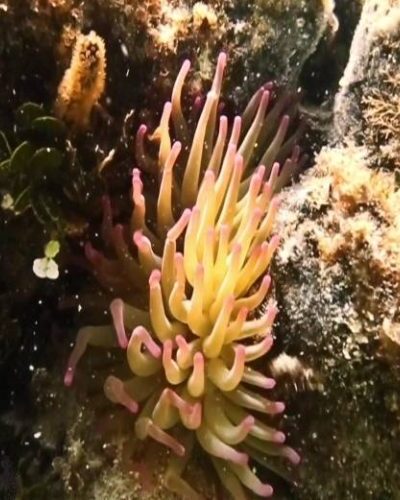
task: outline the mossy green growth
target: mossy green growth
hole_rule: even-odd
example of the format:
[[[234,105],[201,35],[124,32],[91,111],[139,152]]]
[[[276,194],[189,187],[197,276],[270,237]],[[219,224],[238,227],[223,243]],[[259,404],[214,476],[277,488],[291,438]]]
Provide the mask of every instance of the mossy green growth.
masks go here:
[[[95,185],[91,173],[83,170],[77,158],[76,151],[68,138],[68,132],[64,123],[46,112],[42,106],[35,103],[28,102],[16,109],[14,126],[10,134],[0,131],[0,191],[2,195],[2,208],[12,211],[16,216],[31,210],[39,222],[48,228],[63,232],[73,219],[75,224],[84,213],[83,205],[87,202],[88,193],[92,192]]]

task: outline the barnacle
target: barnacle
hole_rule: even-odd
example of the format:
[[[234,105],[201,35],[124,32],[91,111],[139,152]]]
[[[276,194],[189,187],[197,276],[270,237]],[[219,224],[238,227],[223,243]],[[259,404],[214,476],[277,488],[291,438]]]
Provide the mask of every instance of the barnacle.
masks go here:
[[[267,399],[264,394],[276,382],[256,369],[253,362],[269,352],[273,341],[271,332],[277,308],[271,300],[259,315],[268,293],[270,278],[266,273],[279,239],[270,234],[279,202],[273,195],[276,188],[299,165],[298,133],[288,134],[290,115],[280,118],[285,106],[280,100],[267,112],[272,86],[265,86],[254,95],[242,117],[236,117],[229,131],[227,116],[220,116],[217,132],[218,107],[226,56],[223,52],[219,57],[214,79],[191,139],[190,121],[185,118],[181,104],[182,87],[190,66],[189,61],[184,62],[173,89],[171,102],[166,102],[159,126],[150,139],[159,143],[158,161],[146,152],[145,139],[147,131],[144,125],[139,128],[136,139],[136,158],[139,168],[133,170],[132,191],[134,206],[129,226],[113,225],[110,201],[105,198],[102,234],[106,246],[115,258],[108,258],[88,244],[86,254],[100,282],[115,293],[121,291],[125,299],[115,298],[110,305],[113,325],[81,328],[69,359],[65,379],[66,386],[72,383],[78,362],[88,345],[124,349],[132,376],[124,380],[111,374],[104,383],[105,394],[112,401],[137,414],[134,431],[139,439],[153,438],[172,450],[173,454],[166,477],[168,487],[183,496],[198,496],[181,475],[190,456],[193,436],[210,457],[223,484],[235,499],[246,498],[246,488],[261,496],[270,496],[273,488],[259,479],[255,472],[254,463],[270,468],[270,456],[284,457],[297,464],[298,454],[284,443],[285,435],[267,424],[271,416],[283,412],[285,404]],[[160,179],[157,200],[144,195],[144,181],[149,175]],[[148,307],[138,308],[134,291],[148,290]],[[281,169],[275,158],[291,154],[295,150]],[[200,105],[197,101],[192,112],[194,116]],[[171,121],[176,141],[171,138]],[[182,429],[186,429],[188,436],[182,437]],[[132,287],[123,288],[127,281]]]
[[[93,106],[97,103],[104,91],[106,74],[106,57],[104,40],[93,31],[86,35],[80,34],[77,39],[73,52],[70,66],[67,70],[59,86],[57,98],[55,104],[55,114],[59,117],[69,122],[77,128],[86,128],[89,123],[90,116]]]

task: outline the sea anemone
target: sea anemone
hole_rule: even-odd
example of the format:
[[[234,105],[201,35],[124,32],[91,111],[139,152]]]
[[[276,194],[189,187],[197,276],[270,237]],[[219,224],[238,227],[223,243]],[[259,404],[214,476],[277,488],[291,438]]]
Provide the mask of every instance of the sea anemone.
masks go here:
[[[181,105],[181,91],[191,63],[184,61],[173,89],[171,102],[165,104],[159,127],[150,139],[159,143],[158,160],[154,160],[146,151],[144,140],[148,129],[143,124],[138,130],[135,149],[138,167],[133,170],[133,196],[134,208],[129,226],[113,225],[110,201],[105,198],[102,234],[107,250],[115,256],[110,260],[87,243],[86,254],[100,282],[115,294],[120,291],[123,298],[113,299],[110,309],[114,325],[81,328],[69,359],[65,379],[66,386],[72,383],[78,362],[88,346],[125,349],[131,376],[127,380],[111,375],[105,380],[104,389],[107,398],[136,414],[135,433],[140,440],[150,437],[171,449],[173,454],[166,478],[167,487],[181,495],[197,498],[197,494],[181,476],[189,457],[194,437],[211,459],[224,487],[237,499],[246,498],[246,488],[260,496],[269,497],[273,491],[270,485],[262,482],[256,474],[255,462],[269,469],[271,456],[284,457],[297,464],[300,456],[291,448],[284,445],[285,435],[267,424],[271,417],[284,411],[284,403],[268,400],[263,393],[276,383],[255,367],[254,362],[270,351],[273,341],[271,331],[278,308],[272,299],[265,305],[271,279],[266,273],[278,243],[278,237],[271,235],[278,204],[274,191],[299,165],[298,132],[288,134],[291,116],[281,116],[289,100],[279,99],[267,114],[272,85],[263,86],[252,98],[242,117],[236,117],[229,131],[227,116],[219,116],[219,129],[215,131],[219,109],[219,97],[227,55],[219,55],[215,76],[191,139],[190,122],[185,119]],[[143,179],[159,178],[158,199],[144,195]],[[140,309],[134,299],[140,291],[148,293],[148,305]],[[282,168],[275,160],[289,154]],[[173,125],[175,141],[171,138],[170,121]],[[194,116],[199,106],[198,101],[191,110]]]

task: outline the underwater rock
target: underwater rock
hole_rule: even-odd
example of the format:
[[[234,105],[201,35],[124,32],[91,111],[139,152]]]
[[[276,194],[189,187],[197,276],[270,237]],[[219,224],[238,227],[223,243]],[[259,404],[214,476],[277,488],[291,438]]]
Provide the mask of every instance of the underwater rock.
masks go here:
[[[314,51],[324,34],[334,31],[337,27],[333,0],[302,0],[259,1],[245,5],[241,2],[196,2],[185,0],[176,5],[165,0],[128,1],[124,0],[93,0],[89,2],[74,0],[20,0],[13,2],[5,0],[0,11],[0,28],[3,35],[0,44],[0,80],[4,102],[45,101],[55,94],[58,83],[69,62],[76,37],[93,29],[106,40],[106,48],[114,55],[108,63],[110,76],[107,85],[108,104],[116,110],[121,103],[132,105],[132,93],[137,97],[136,104],[154,100],[155,85],[166,96],[169,79],[164,77],[176,72],[183,56],[197,59],[197,69],[193,79],[198,87],[212,76],[212,63],[221,48],[229,52],[231,69],[227,79],[232,89],[237,87],[238,99],[245,99],[248,92],[265,79],[275,79],[296,86],[299,74],[305,62]],[[55,60],[57,64],[49,65],[48,60]]]
[[[400,433],[398,384],[399,378],[399,254],[400,240],[398,206],[399,190],[395,170],[398,166],[398,107],[400,88],[397,82],[400,8],[399,1],[366,1],[350,50],[350,57],[335,100],[333,127],[330,136],[330,144],[317,156],[315,166],[302,177],[299,183],[283,192],[279,223],[284,241],[278,251],[274,274],[280,311],[280,323],[277,334],[285,352],[311,367],[323,388],[292,394],[291,421],[294,437],[300,428],[304,460],[294,498],[302,499],[315,498],[397,498],[400,475],[398,442]],[[298,386],[295,378],[291,389]]]
[[[298,412],[293,424],[295,436],[301,428],[303,460],[296,498],[379,498],[395,498],[400,477],[399,451],[395,443],[400,438],[399,417],[398,372],[392,358],[398,359],[398,323],[400,276],[400,220],[398,210],[400,193],[393,174],[373,170],[367,166],[365,148],[326,148],[317,157],[316,166],[303,176],[300,183],[284,193],[279,217],[279,226],[283,241],[277,253],[275,276],[280,315],[280,326],[276,335],[287,354],[297,356],[312,368],[322,382],[323,389],[293,396],[293,407]]]
[[[333,135],[334,140],[344,142],[352,141],[358,144],[366,146],[375,166],[384,166],[391,169],[398,168],[400,148],[399,137],[400,132],[398,114],[400,88],[398,52],[400,45],[399,27],[400,23],[400,3],[396,0],[366,0],[358,26],[351,47],[349,61],[340,83],[340,90],[337,95],[335,106],[335,125]]]
[[[398,165],[397,109],[399,93],[395,55],[398,50],[398,1],[367,0],[336,101],[334,141],[342,146],[326,149],[318,156],[317,165],[283,195],[279,226],[283,241],[273,273],[280,310],[275,350],[283,353],[269,366],[281,383],[284,400],[289,402],[285,428],[290,428],[290,442],[301,449],[304,463],[299,469],[299,481],[290,494],[290,499],[396,498],[400,479],[398,442],[399,438],[399,282],[399,196],[394,174],[370,168],[383,165],[392,169]],[[238,0],[222,2],[180,2],[179,6],[163,0],[92,0],[3,0],[0,4],[0,94],[4,106],[0,110],[1,130],[19,103],[34,99],[51,106],[64,71],[68,68],[74,44],[78,35],[95,29],[106,42],[108,54],[107,91],[101,103],[120,124],[129,106],[135,106],[139,120],[145,120],[163,101],[173,84],[172,77],[184,56],[196,61],[188,88],[189,98],[198,95],[212,73],[212,62],[222,46],[229,54],[231,71],[226,80],[235,105],[245,100],[259,81],[272,77],[296,86],[307,61],[324,39],[334,34],[337,26],[333,0],[259,0],[245,5]],[[51,455],[57,484],[46,485],[47,498],[148,498],[170,498],[160,482],[165,474],[166,455],[157,455],[155,468],[142,449],[134,463],[124,461],[133,443],[124,444],[119,437],[126,431],[124,417],[94,402],[95,410],[108,414],[98,434],[91,406],[66,396],[59,380],[51,373],[39,388],[44,398],[37,403],[42,447]],[[189,484],[207,486],[204,497],[217,498],[214,478],[200,461],[186,474]],[[88,129],[104,157],[103,136],[94,123],[89,123]],[[15,257],[13,248],[26,246],[11,242],[4,230],[3,253]],[[22,268],[3,259],[0,266],[12,274]],[[105,372],[113,360],[107,356],[99,370]],[[50,405],[45,396],[57,394],[57,406]],[[364,148],[344,147],[348,140],[363,144]],[[5,289],[16,279],[2,275]],[[86,377],[91,382],[100,390],[100,379]],[[6,318],[5,325],[14,324],[14,317]],[[143,460],[149,465],[143,475]],[[132,475],[138,482],[132,488]],[[8,351],[15,350],[15,340]]]

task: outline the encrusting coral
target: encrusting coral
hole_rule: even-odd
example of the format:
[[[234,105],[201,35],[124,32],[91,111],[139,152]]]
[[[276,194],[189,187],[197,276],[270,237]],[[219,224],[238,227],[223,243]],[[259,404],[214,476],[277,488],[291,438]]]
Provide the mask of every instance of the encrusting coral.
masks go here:
[[[98,101],[104,91],[106,74],[106,57],[104,40],[93,31],[86,35],[80,34],[77,39],[73,52],[71,63],[64,76],[59,86],[57,98],[55,104],[55,114],[78,128],[84,128],[88,127],[91,112],[94,106]]]
[[[171,101],[165,104],[159,126],[148,140],[159,143],[158,160],[154,160],[145,149],[146,125],[139,128],[136,140],[136,160],[139,167],[133,170],[132,193],[134,208],[129,226],[113,225],[110,202],[105,198],[102,236],[111,260],[87,243],[86,254],[99,281],[118,297],[110,305],[113,325],[86,327],[80,330],[67,367],[64,383],[71,385],[80,359],[89,345],[108,348],[120,348],[126,351],[130,374],[124,380],[112,374],[105,380],[104,391],[109,399],[136,414],[135,433],[139,439],[151,437],[174,451],[166,476],[167,487],[181,495],[197,497],[197,493],[181,476],[189,459],[194,437],[210,457],[223,484],[235,499],[246,498],[245,487],[261,496],[271,496],[273,488],[259,479],[254,464],[274,469],[270,456],[284,457],[294,464],[299,462],[299,455],[284,443],[285,435],[267,424],[269,417],[283,412],[285,404],[268,400],[263,394],[276,383],[251,365],[270,350],[273,340],[271,332],[277,308],[272,300],[264,307],[271,279],[266,273],[279,240],[271,234],[278,205],[274,192],[300,165],[297,130],[292,133],[290,126],[295,114],[291,99],[279,98],[267,112],[273,91],[272,85],[265,85],[252,98],[242,117],[236,116],[229,131],[227,116],[219,116],[219,101],[226,56],[220,53],[212,86],[203,105],[192,139],[190,129],[202,102],[199,98],[194,104],[190,121],[185,119],[181,105],[181,92],[191,63],[184,62],[174,85]],[[143,194],[146,181],[154,177],[160,182],[157,200]],[[138,308],[134,296],[148,289],[149,307]],[[175,140],[171,138],[170,121],[173,127]],[[281,167],[277,161],[288,157]]]

